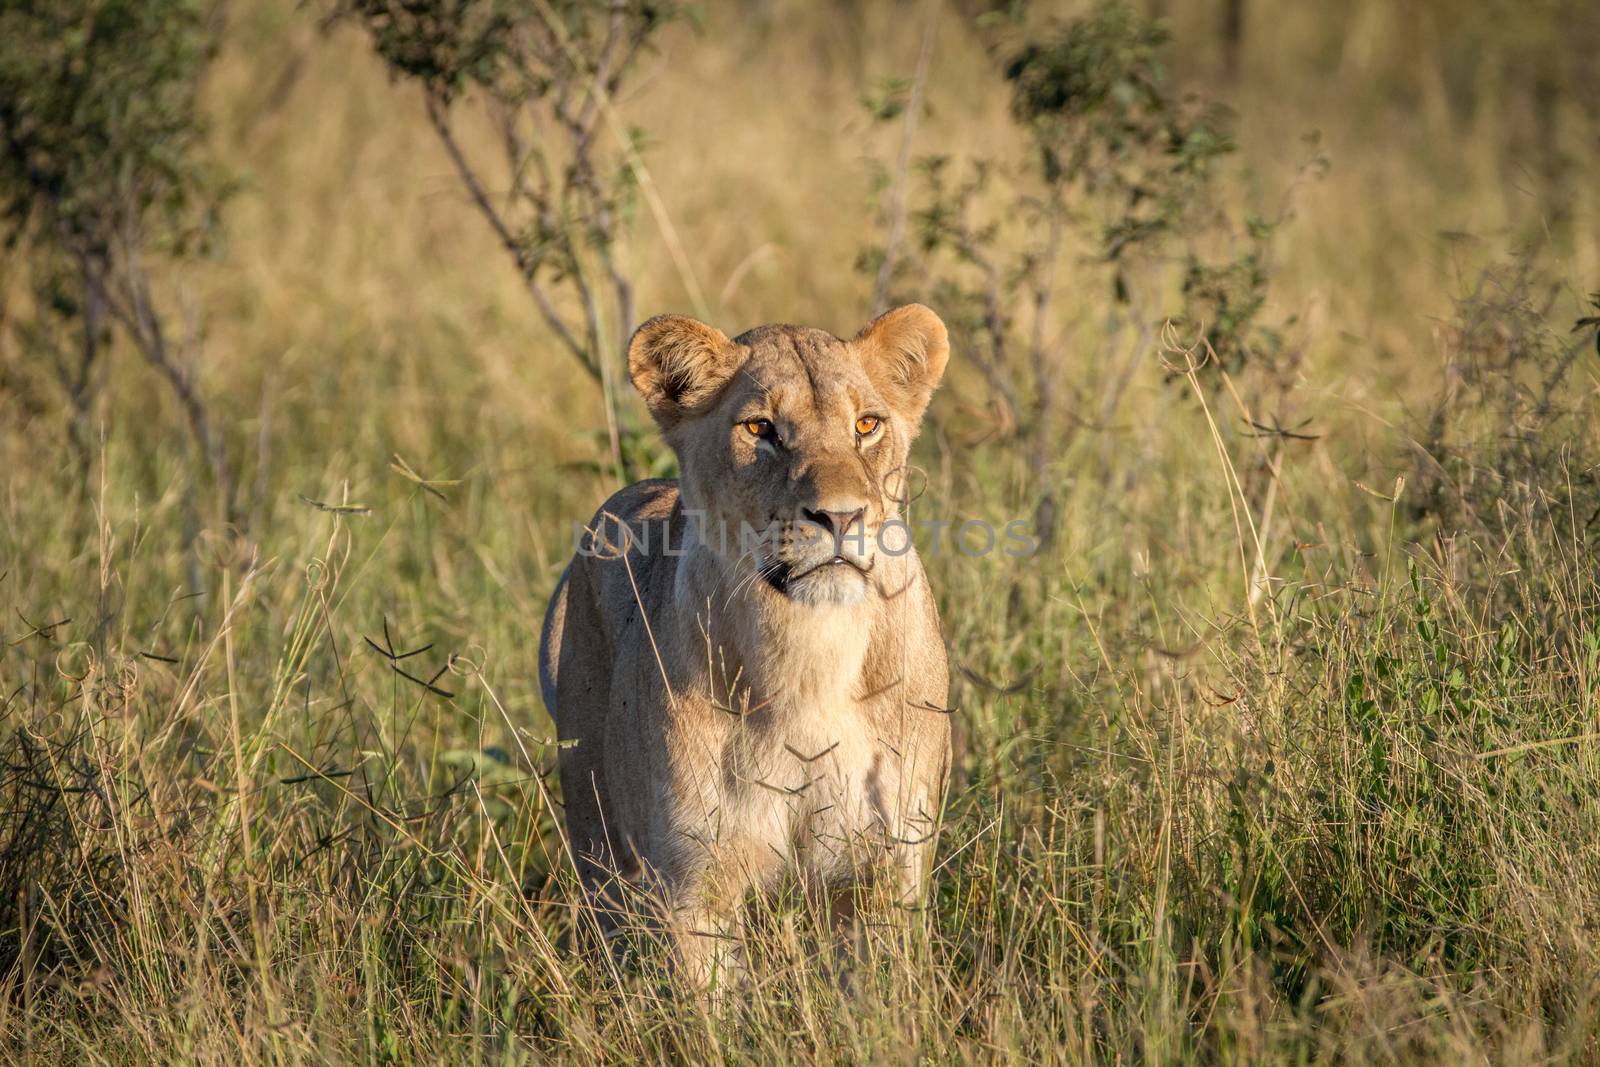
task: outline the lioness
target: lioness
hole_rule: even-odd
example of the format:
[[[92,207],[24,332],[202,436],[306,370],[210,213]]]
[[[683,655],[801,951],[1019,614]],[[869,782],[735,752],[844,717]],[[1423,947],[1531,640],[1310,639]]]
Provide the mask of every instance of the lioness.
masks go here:
[[[709,982],[739,921],[741,901],[791,872],[844,915],[851,889],[879,879],[901,901],[921,900],[950,758],[947,660],[935,603],[898,505],[905,495],[907,453],[950,354],[945,325],[924,305],[908,305],[884,314],[847,342],[818,329],[769,324],[733,338],[689,317],[661,316],[642,324],[628,346],[629,375],[679,460],[681,479],[643,481],[618,492],[599,510],[553,595],[542,626],[541,687],[563,743],[560,765],[569,840],[586,887],[597,892],[610,876],[651,887],[665,906],[683,970],[696,982]]]

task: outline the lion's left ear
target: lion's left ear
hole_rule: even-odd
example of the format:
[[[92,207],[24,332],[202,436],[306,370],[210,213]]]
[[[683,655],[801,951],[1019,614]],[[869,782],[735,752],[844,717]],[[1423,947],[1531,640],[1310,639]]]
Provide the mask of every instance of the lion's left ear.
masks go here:
[[[866,370],[899,414],[910,419],[913,424],[919,422],[934,390],[940,382],[949,358],[948,333],[942,321],[929,307],[914,303],[890,310],[869,323],[850,343],[859,353]]]

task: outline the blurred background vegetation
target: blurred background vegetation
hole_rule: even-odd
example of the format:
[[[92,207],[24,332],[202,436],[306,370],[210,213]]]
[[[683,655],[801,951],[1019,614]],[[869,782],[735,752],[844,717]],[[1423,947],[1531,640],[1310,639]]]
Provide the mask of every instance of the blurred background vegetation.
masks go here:
[[[1594,530],[1600,514],[1594,324],[1600,268],[1600,7],[1575,0],[1312,4],[1257,0],[991,4],[969,0],[648,3],[635,0],[0,0],[0,1039],[9,1056],[98,1061],[413,1061],[641,1058],[1238,1061],[1595,1059],[1600,743]],[[792,909],[762,928],[774,978],[715,1012],[666,994],[649,958],[614,966],[579,950],[550,794],[554,757],[533,667],[539,619],[580,520],[622,482],[673,468],[621,373],[625,338],[649,314],[679,310],[733,332],[776,319],[850,333],[891,302],[925,300],[951,324],[955,355],[917,451],[927,482],[914,516],[1033,520],[1045,543],[1035,559],[930,557],[954,665],[960,755],[934,900],[908,941],[870,933],[845,996]]]

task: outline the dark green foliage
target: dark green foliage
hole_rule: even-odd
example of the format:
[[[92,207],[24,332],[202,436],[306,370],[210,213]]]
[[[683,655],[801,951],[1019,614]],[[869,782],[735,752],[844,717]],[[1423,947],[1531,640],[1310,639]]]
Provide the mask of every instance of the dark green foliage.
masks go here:
[[[1268,227],[1265,236],[1253,238],[1250,248],[1236,259],[1212,263],[1192,254],[1186,258],[1181,290],[1185,312],[1173,320],[1188,341],[1196,334],[1225,369],[1236,372],[1249,363],[1259,363],[1276,356],[1282,345],[1281,332],[1257,324],[1265,305],[1270,278],[1267,256],[1272,227]]]
[[[1600,354],[1600,315],[1582,316],[1574,323],[1574,333],[1588,333],[1593,335],[1597,354]],[[1600,312],[1600,292],[1590,294],[1588,303],[1591,309]]]
[[[181,253],[196,249],[210,232],[218,186],[216,174],[202,160],[204,129],[195,99],[201,77],[214,49],[211,4],[195,0],[30,0],[0,9],[0,195],[10,240],[41,236],[71,251],[106,256],[133,237],[148,233],[158,248]]]
[[[609,73],[600,65],[606,49],[620,47],[630,57],[664,22],[677,16],[677,4],[634,0],[351,0],[343,10],[361,20],[372,36],[374,48],[397,74],[420,83],[431,93],[447,100],[474,87],[518,99],[574,90],[574,78]],[[616,27],[625,35],[614,40],[609,36]]]
[[[1004,74],[1012,86],[1011,112],[1018,123],[1027,128],[1040,155],[1040,167],[1045,181],[1082,179],[1091,185],[1126,183],[1125,193],[1136,200],[1160,197],[1159,176],[1151,166],[1152,152],[1172,175],[1202,172],[1210,161],[1233,150],[1225,128],[1226,116],[1218,109],[1179,99],[1168,85],[1163,59],[1170,38],[1163,27],[1114,0],[1101,4],[1090,16],[1050,26],[1011,51],[1004,59]],[[1120,165],[1132,166],[1132,174],[1121,171]]]
[[[448,99],[473,83],[494,82],[508,57],[506,46],[515,25],[510,8],[528,5],[470,0],[441,0],[437,2],[410,0],[352,0],[348,10],[364,21],[372,36],[374,48],[398,75],[419,81],[430,93]]]
[[[151,271],[160,264],[208,253],[228,185],[204,152],[205,129],[196,95],[215,46],[214,7],[198,0],[54,0],[7,4],[0,12],[0,222],[7,247],[25,249],[30,308],[12,324],[29,361],[48,368],[69,401],[71,434],[81,466],[87,466],[89,416],[103,371],[103,355],[115,328],[164,377],[182,409],[216,484],[224,513],[232,509],[233,486],[223,443],[216,435],[195,381],[196,339],[170,337]]]

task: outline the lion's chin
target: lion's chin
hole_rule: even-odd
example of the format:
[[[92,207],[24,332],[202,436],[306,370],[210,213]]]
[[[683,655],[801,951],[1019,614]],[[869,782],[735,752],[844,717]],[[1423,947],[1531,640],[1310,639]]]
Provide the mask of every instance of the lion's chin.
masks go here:
[[[802,570],[787,566],[767,571],[768,584],[792,602],[809,605],[850,605],[862,603],[866,599],[870,582],[867,569],[836,556],[834,559]]]

